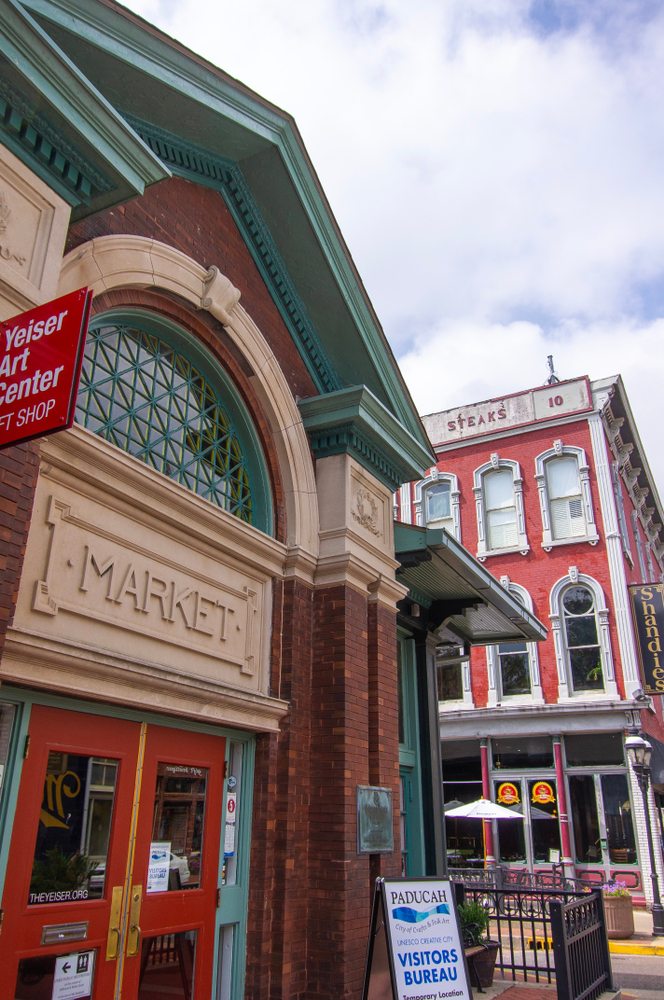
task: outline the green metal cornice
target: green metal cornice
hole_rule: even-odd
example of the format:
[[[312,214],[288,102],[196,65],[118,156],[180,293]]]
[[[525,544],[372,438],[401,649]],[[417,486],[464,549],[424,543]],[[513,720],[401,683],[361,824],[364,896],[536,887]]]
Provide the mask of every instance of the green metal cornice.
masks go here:
[[[298,406],[315,455],[320,458],[335,454],[349,453],[393,491],[403,483],[420,478],[431,463],[431,456],[382,403],[364,386],[353,386],[330,394],[299,401]]]
[[[196,106],[213,112],[224,125],[233,125],[233,142],[247,147],[245,153],[230,154],[239,162],[269,148],[277,149],[301,208],[289,221],[293,226],[306,222],[321,253],[327,273],[320,276],[319,289],[329,279],[339,293],[349,323],[362,346],[371,372],[358,379],[352,365],[353,351],[347,351],[348,365],[334,361],[342,384],[365,382],[383,400],[423,446],[427,445],[426,434],[381,327],[292,118],[248,88],[112,0],[24,0],[27,5],[41,17],[112,58],[122,62],[149,78],[160,88],[167,88],[191,102],[194,113]],[[336,355],[327,337],[335,338],[334,324],[325,332],[317,319],[319,331],[331,357]],[[279,237],[287,238],[287,234],[274,232],[275,242],[280,246]],[[141,115],[138,101],[131,108]],[[127,100],[115,100],[116,104],[128,106]]]
[[[340,388],[340,381],[326,354],[316,330],[279,254],[271,235],[263,220],[239,168],[236,164],[141,120],[125,112],[125,119],[152,150],[173,172],[213,187],[221,192],[305,363],[319,391],[330,393]]]
[[[0,4],[0,48],[2,52],[0,96],[0,139],[75,208],[74,217],[86,214],[86,205],[93,212],[143,192],[145,185],[168,176],[169,172],[134,133],[109,103],[16,0],[3,0]]]
[[[0,75],[0,130],[4,143],[22,158],[21,154],[30,154],[36,162],[30,164],[37,167],[40,174],[73,207],[81,203],[89,205],[92,196],[112,191],[116,187],[67,137],[22,91]]]

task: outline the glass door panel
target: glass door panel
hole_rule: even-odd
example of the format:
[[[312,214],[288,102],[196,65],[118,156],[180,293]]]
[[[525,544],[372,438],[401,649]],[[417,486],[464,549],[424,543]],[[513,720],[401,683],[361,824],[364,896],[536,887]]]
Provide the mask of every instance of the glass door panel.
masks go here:
[[[572,818],[576,861],[581,864],[602,864],[601,836],[595,790],[595,780],[593,775],[574,775],[569,777],[570,807],[570,814]]]
[[[550,851],[560,852],[561,848],[557,798],[556,783],[551,778],[528,780],[528,793],[532,846],[533,864],[550,863]]]
[[[515,817],[514,821],[507,819],[498,821],[493,825],[496,830],[498,848],[498,858],[501,863],[527,863],[525,828],[523,816],[522,783],[519,779],[513,781],[494,781],[495,800],[505,808],[509,808],[514,811]]]

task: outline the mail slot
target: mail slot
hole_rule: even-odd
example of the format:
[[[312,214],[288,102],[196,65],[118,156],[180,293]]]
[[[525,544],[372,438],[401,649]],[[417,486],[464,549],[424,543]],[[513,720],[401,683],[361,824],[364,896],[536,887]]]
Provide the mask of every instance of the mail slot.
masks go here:
[[[89,921],[43,926],[41,940],[41,945],[46,945],[83,940],[87,939]]]

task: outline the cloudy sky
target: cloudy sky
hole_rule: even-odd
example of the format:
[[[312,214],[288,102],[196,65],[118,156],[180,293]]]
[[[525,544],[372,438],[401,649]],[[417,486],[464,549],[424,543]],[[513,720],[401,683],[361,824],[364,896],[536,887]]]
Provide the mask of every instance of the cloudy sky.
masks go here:
[[[332,206],[422,414],[541,384],[547,376],[546,357],[551,352],[560,377],[623,375],[659,489],[664,493],[664,444],[662,426],[664,336],[664,0],[234,0],[129,0],[130,7],[294,115]]]

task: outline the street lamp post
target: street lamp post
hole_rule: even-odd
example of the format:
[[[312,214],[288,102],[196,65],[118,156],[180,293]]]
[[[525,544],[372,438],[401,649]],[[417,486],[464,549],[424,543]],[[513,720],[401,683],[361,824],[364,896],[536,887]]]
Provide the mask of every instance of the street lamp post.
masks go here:
[[[648,794],[650,779],[650,761],[652,753],[652,746],[640,736],[629,736],[626,740],[625,745],[626,751],[635,773],[642,793],[644,809],[650,861],[653,897],[652,915],[653,919],[653,936],[664,936],[664,908],[660,900],[659,883],[655,862],[655,856],[652,833]]]

